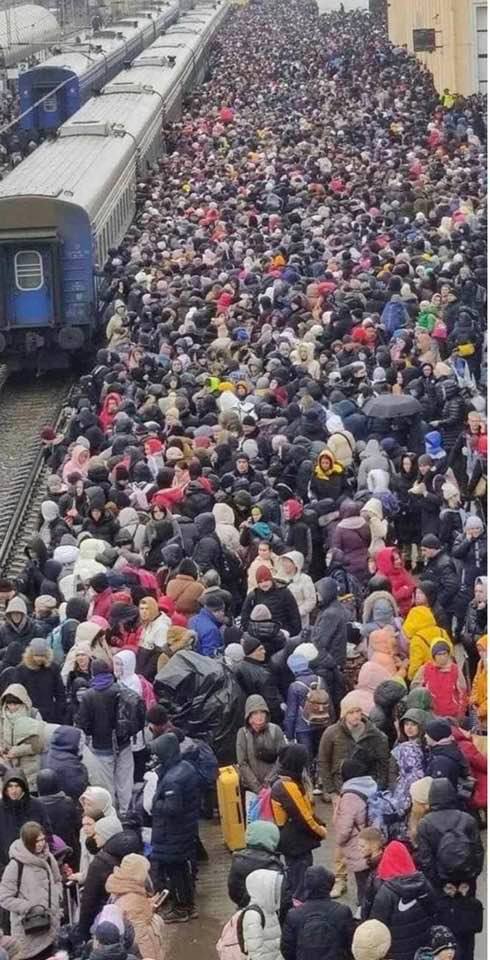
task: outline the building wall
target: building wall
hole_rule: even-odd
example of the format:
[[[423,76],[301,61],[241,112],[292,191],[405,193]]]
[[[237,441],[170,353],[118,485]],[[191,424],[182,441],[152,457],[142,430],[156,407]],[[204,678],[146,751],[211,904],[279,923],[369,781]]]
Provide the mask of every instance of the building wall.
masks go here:
[[[487,0],[390,0],[388,7],[388,26],[390,39],[397,45],[405,45],[413,53],[413,29],[432,28],[436,31],[436,51],[416,54],[433,74],[436,87],[440,92],[447,87],[452,91],[465,95],[478,92],[486,92],[486,48]]]

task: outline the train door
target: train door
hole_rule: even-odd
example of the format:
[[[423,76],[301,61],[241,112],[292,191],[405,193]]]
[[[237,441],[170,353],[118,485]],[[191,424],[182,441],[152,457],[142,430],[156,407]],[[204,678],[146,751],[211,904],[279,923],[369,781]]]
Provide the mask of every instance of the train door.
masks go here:
[[[66,92],[63,88],[51,93],[46,86],[40,85],[33,88],[33,102],[42,101],[36,109],[37,117],[37,125],[42,129],[55,129],[68,118],[66,102]]]
[[[9,246],[6,255],[8,277],[7,312],[10,327],[35,326],[44,327],[55,323],[54,273],[53,247],[49,244],[36,243],[36,246]]]

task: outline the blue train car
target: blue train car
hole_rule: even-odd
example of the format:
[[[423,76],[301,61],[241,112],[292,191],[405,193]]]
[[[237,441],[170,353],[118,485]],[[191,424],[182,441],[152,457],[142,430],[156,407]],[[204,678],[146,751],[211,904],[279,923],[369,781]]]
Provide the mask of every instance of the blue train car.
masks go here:
[[[183,95],[205,76],[212,37],[228,10],[226,0],[212,4],[200,2],[192,13],[184,14],[176,27],[136,58],[130,69],[123,72],[65,123],[54,141],[44,143],[0,183],[0,360],[14,369],[49,369],[68,366],[73,358],[89,352],[97,327],[97,293],[94,266],[104,264],[109,248],[119,245],[135,214],[136,182],[163,151],[162,119],[179,116]]]
[[[177,20],[180,12],[180,0],[169,0],[152,9],[141,13],[130,19],[121,20],[107,29],[95,31],[87,42],[83,42],[68,51],[48,58],[41,64],[21,74],[18,85],[22,117],[19,125],[25,130],[54,131],[108,82],[166,29]]]

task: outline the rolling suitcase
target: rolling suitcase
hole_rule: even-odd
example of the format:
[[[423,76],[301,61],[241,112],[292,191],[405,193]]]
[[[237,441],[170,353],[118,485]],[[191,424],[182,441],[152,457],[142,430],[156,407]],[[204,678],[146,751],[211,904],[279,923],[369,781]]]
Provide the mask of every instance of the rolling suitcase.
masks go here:
[[[62,886],[63,898],[63,923],[71,927],[78,923],[80,908],[80,896],[78,884],[74,881],[68,880],[63,880]]]
[[[230,851],[245,848],[245,831],[243,810],[238,773],[233,766],[220,767],[217,783],[218,806],[224,842]]]

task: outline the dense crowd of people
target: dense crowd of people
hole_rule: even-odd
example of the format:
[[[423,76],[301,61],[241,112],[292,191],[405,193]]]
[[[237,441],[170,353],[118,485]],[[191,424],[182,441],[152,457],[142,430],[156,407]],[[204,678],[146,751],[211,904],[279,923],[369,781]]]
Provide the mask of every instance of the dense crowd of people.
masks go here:
[[[261,0],[232,10],[214,43],[209,79],[189,97],[180,120],[166,127],[167,153],[138,185],[136,222],[100,270],[107,344],[76,391],[67,429],[41,433],[50,474],[38,533],[28,545],[23,575],[0,581],[0,755],[3,783],[0,805],[0,949],[20,960],[46,960],[62,941],[71,957],[164,959],[164,925],[195,920],[199,860],[208,856],[199,838],[199,817],[213,817],[219,765],[235,764],[247,821],[244,845],[233,853],[229,876],[230,916],[216,948],[222,960],[332,960],[472,960],[483,917],[476,884],[483,867],[482,831],[486,824],[487,661],[485,129],[482,98],[437,97],[430,74],[364,13],[318,15],[315,4]],[[336,843],[329,863],[321,848],[328,831]],[[349,880],[358,904],[354,913],[344,901]]]

